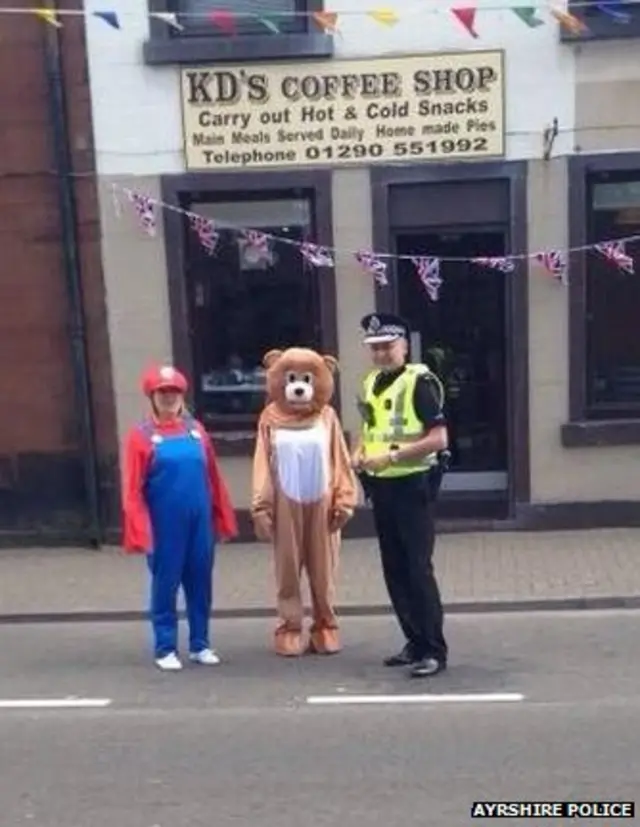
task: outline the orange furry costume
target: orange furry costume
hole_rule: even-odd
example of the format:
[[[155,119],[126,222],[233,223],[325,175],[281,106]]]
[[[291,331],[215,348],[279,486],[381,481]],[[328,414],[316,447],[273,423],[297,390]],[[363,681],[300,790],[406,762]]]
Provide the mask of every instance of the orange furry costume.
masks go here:
[[[306,569],[311,595],[313,619],[307,651],[326,654],[340,650],[338,624],[334,609],[335,584],[341,530],[353,514],[357,499],[357,488],[344,435],[335,410],[329,403],[334,393],[333,373],[338,368],[336,359],[302,348],[291,348],[284,351],[273,350],[265,355],[263,363],[267,371],[268,402],[260,417],[253,463],[253,491],[251,511],[257,538],[274,544],[278,621],[275,636],[275,651],[282,656],[297,656],[305,650],[302,640],[303,607],[301,597],[301,571]]]

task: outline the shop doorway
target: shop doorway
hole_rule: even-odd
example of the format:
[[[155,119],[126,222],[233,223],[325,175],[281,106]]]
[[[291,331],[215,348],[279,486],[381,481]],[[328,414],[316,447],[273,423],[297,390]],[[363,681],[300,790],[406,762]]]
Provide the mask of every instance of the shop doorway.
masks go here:
[[[411,359],[428,364],[443,380],[446,390],[446,410],[450,433],[452,464],[443,486],[443,492],[472,495],[495,495],[506,500],[509,486],[508,463],[506,310],[506,280],[511,277],[496,270],[473,264],[472,258],[505,255],[507,231],[504,226],[467,226],[463,228],[440,228],[436,231],[394,231],[395,251],[400,256],[435,256],[443,259],[440,272],[443,282],[437,303],[429,299],[410,260],[398,260],[397,297],[398,310],[411,326]]]

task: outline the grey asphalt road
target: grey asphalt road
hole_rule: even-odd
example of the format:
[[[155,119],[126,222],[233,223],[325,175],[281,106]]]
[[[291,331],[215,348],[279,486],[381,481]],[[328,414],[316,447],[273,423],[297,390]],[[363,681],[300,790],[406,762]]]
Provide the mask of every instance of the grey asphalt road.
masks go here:
[[[345,651],[338,657],[282,662],[268,653],[269,625],[259,621],[224,621],[216,624],[216,642],[226,662],[216,669],[190,668],[179,674],[158,674],[146,659],[147,631],[141,624],[20,626],[0,628],[0,827],[224,827],[238,824],[259,827],[396,827],[454,827],[471,824],[470,807],[474,800],[634,800],[640,787],[640,612],[457,616],[447,623],[452,653],[450,671],[431,682],[409,681],[403,673],[382,668],[379,658],[399,643],[390,618],[345,620]],[[511,702],[384,703],[379,705],[308,705],[309,696],[348,698],[357,695],[401,695],[424,694],[521,693],[522,700]],[[104,709],[8,710],[3,702],[19,699],[53,699],[69,697],[108,698],[112,704]],[[544,825],[562,822],[533,818],[529,823]],[[610,820],[582,820],[581,824],[610,824]],[[513,818],[484,823],[520,824]]]

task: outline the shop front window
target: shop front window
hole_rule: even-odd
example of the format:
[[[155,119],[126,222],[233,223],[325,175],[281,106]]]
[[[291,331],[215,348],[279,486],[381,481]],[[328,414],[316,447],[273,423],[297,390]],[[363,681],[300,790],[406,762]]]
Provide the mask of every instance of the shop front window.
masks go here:
[[[640,415],[640,337],[637,332],[640,315],[640,271],[633,274],[626,273],[592,248],[587,254],[587,392],[588,416],[593,419],[632,418]],[[592,245],[601,242],[633,237],[638,240],[625,243],[625,252],[640,264],[640,171],[635,174],[606,173],[594,175],[589,181],[588,243]]]
[[[321,333],[317,270],[304,263],[299,244],[314,235],[312,199],[274,199],[267,200],[242,200],[219,203],[192,203],[190,209],[224,227],[214,256],[208,256],[191,233],[187,279],[190,310],[190,326],[198,412],[206,424],[225,430],[250,430],[265,403],[265,373],[261,363],[267,350],[295,345],[321,347]],[[230,228],[247,228],[274,236],[265,255],[257,254],[255,248],[247,247],[239,233]]]

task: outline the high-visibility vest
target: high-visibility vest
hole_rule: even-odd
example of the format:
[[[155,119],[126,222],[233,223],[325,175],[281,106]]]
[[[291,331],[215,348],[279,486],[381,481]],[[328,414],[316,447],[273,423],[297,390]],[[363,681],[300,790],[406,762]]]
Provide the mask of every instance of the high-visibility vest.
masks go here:
[[[444,389],[438,377],[423,364],[407,364],[403,372],[381,393],[374,395],[373,390],[380,371],[376,370],[369,373],[364,380],[363,393],[364,407],[369,415],[363,417],[362,438],[362,446],[365,459],[388,453],[392,447],[401,448],[424,437],[425,433],[424,425],[417,416],[414,405],[414,391],[419,377],[427,377],[435,383],[439,392],[439,403],[442,408],[444,401]],[[373,476],[389,478],[405,476],[432,468],[438,461],[436,452],[426,456],[391,464],[382,470],[372,473]]]

